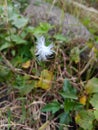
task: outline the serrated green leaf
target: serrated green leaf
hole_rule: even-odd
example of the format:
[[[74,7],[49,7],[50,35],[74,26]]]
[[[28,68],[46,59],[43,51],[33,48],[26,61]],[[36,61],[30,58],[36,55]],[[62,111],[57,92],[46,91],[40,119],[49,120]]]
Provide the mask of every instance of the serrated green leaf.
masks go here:
[[[79,110],[83,108],[83,104],[82,106],[79,102],[77,102],[74,100],[73,100],[68,99],[64,101],[64,108],[65,112],[71,112],[69,111]]]
[[[98,93],[98,78],[93,78],[89,80],[85,86],[86,92],[89,94],[94,93]]]
[[[64,112],[61,114],[60,114],[58,118],[60,119],[60,124],[63,124],[69,125],[69,123],[71,120],[71,118],[70,113]],[[59,130],[63,130],[64,126],[62,125],[59,127]],[[67,128],[67,127],[66,126],[66,128]]]
[[[71,92],[69,91],[73,88],[72,87],[68,79],[66,77],[64,80],[63,91],[66,92]]]
[[[70,81],[66,78],[65,77],[63,87],[63,91],[66,93],[72,93],[76,94],[76,89],[75,88],[71,86]]]
[[[64,80],[63,90],[64,91],[60,92],[60,94],[63,98],[76,99],[77,99],[76,90],[74,87],[72,87],[68,79],[66,77]]]
[[[43,107],[42,111],[45,112],[52,112],[53,114],[57,112],[61,107],[60,103],[56,101],[54,101],[52,102],[48,104],[47,103],[45,107]]]
[[[68,42],[68,38],[67,38],[61,34],[57,34],[53,37],[57,40],[65,42]]]
[[[19,16],[15,18],[14,19],[12,23],[13,25],[19,29],[22,28],[27,25],[28,21],[28,19],[24,17],[20,16]]]
[[[26,44],[27,42],[19,36],[17,35],[11,35],[11,40],[17,44]]]
[[[29,33],[32,33],[32,35],[34,31],[34,27],[30,26],[28,27],[26,27],[26,31]]]
[[[33,30],[34,35],[36,36],[40,34],[41,34],[41,35],[46,33],[54,26],[49,25],[51,24],[46,23],[42,22],[44,23],[40,23],[40,25]]]
[[[74,99],[78,99],[78,97],[73,93],[67,92],[69,93],[61,92],[60,91],[60,95],[64,98]]]
[[[96,109],[98,109],[98,93],[97,93],[95,94],[94,94],[90,101],[91,105]]]

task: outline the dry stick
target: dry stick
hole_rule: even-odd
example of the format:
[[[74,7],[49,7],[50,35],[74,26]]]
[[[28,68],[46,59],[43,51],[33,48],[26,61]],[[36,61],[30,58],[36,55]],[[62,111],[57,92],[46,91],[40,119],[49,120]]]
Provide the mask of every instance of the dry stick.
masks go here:
[[[10,68],[12,72],[15,72],[15,69],[12,65],[6,58],[0,50],[0,54],[4,61],[6,65]]]
[[[93,59],[93,57],[91,58],[90,59],[83,69],[80,73],[80,76],[87,70],[91,63]]]
[[[18,73],[19,74],[26,75],[34,79],[38,80],[41,79],[37,76],[31,75],[24,72],[23,71],[22,69],[14,68],[14,67],[6,58],[2,53],[0,50],[0,54],[3,59],[5,63],[10,69],[13,73]]]
[[[1,123],[0,128],[5,127],[12,126],[16,126],[14,127],[19,126],[24,127],[24,130],[34,130],[25,125],[20,124],[16,124],[12,122],[12,124],[2,124]]]
[[[46,104],[42,101],[34,101],[30,104],[29,105],[27,108],[31,107],[33,105],[42,104]]]
[[[43,130],[47,128],[47,127],[50,123],[51,122],[47,121],[37,130]]]
[[[53,8],[57,0],[53,0],[52,5],[50,9],[48,14],[48,18],[49,18]]]

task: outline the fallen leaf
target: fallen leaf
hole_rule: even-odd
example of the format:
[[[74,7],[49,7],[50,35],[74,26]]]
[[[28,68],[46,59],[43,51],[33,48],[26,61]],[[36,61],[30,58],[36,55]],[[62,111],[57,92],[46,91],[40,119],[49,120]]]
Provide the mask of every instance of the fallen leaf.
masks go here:
[[[89,80],[85,86],[85,89],[87,94],[98,93],[98,78],[93,77],[93,78]]]
[[[47,70],[43,70],[41,73],[40,80],[38,82],[36,87],[41,88],[45,90],[46,90],[50,89],[52,85],[53,73],[52,72]]]
[[[75,119],[76,123],[82,128],[84,129],[82,130],[92,130],[93,128],[93,122],[95,118],[94,113],[91,111],[82,110],[80,111],[76,114]]]

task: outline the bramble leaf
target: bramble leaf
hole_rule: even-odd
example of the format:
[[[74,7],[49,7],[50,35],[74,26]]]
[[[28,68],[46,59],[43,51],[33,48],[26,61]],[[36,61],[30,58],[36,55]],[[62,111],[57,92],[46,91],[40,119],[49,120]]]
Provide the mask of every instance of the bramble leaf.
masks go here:
[[[96,109],[98,109],[98,93],[97,93],[95,94],[94,94],[90,101],[91,105]]]
[[[42,111],[45,112],[50,112],[50,110],[53,114],[57,112],[61,107],[60,103],[56,101],[54,101],[50,103],[43,107]]]
[[[98,109],[94,111],[95,118],[98,122]]]
[[[92,130],[93,128],[93,124],[94,118],[95,120],[94,113],[91,111],[87,111],[83,110],[81,111],[76,115],[75,120],[78,125],[85,130]]]
[[[52,84],[51,82],[52,82],[53,77],[53,73],[47,70],[43,70],[41,73],[40,79],[37,84],[36,89],[38,87],[43,89],[46,90],[50,89]]]
[[[89,94],[93,93],[97,93],[98,91],[98,78],[97,78],[93,77],[95,78],[90,79],[85,86],[86,92]]]

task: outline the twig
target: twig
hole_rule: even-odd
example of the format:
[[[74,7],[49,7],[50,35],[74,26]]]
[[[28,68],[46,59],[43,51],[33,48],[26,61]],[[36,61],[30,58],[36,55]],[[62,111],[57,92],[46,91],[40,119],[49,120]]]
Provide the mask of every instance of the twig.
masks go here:
[[[15,68],[6,58],[0,50],[0,54],[3,59],[5,63],[10,69],[12,72],[24,75],[26,75],[32,78],[37,80],[40,79],[38,76],[31,75],[24,72],[23,71],[22,69]]]
[[[0,54],[4,61],[6,65],[10,68],[12,72],[15,72],[15,69],[12,65],[6,58],[0,50]]]
[[[55,3],[56,3],[57,0],[53,0],[52,5],[50,9],[48,14],[48,18],[49,18],[53,8]]]
[[[31,103],[27,108],[31,107],[32,105],[41,104],[46,104],[42,101],[35,101]]]
[[[0,125],[0,128],[4,127],[13,126],[20,126],[24,128],[24,130],[34,130],[32,129],[27,126],[21,124],[17,124],[11,123],[13,124],[4,124]]]
[[[81,76],[87,69],[90,65],[93,59],[93,58],[94,57],[90,58],[88,62],[80,73],[79,75]]]

